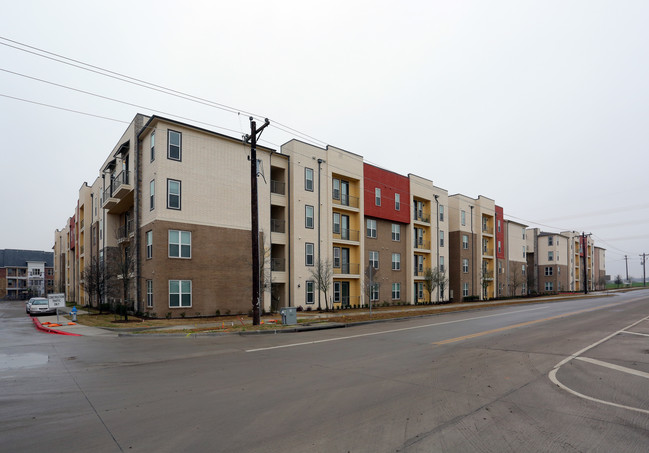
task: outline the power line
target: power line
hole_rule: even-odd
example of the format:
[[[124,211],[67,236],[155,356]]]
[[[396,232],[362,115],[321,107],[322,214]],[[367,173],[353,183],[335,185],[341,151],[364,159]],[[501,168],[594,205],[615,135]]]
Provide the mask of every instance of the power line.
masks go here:
[[[98,118],[112,121],[126,124],[130,124],[130,122],[99,115],[62,107],[21,98],[8,95],[0,93],[0,96],[24,102],[56,109],[75,113],[79,114]]]

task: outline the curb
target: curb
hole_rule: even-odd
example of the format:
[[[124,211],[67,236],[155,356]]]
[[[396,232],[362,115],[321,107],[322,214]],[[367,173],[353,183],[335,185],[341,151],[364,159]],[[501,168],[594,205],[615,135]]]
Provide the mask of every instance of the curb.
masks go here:
[[[37,330],[39,330],[46,333],[73,336],[82,336],[82,335],[53,329],[43,326],[38,318],[32,316],[32,320]]]

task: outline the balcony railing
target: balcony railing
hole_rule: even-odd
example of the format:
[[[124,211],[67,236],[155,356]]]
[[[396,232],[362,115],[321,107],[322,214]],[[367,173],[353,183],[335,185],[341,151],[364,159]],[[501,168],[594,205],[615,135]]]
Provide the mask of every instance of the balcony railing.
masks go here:
[[[271,193],[282,195],[285,195],[285,183],[279,181],[271,180],[270,189]]]
[[[414,210],[413,215],[414,213],[414,220],[427,223],[430,223],[430,215],[425,213],[421,211]]]
[[[424,271],[423,267],[419,268],[415,267],[414,272],[414,276],[424,276],[425,271]]]
[[[128,238],[134,231],[134,221],[133,219],[129,219],[126,224],[122,225],[118,228],[118,240],[124,240]]]
[[[286,260],[282,258],[271,258],[271,271],[280,272],[284,272],[285,270],[285,264]]]
[[[357,208],[359,207],[359,198],[357,197],[345,194],[339,194],[339,198],[333,198],[333,204]]]
[[[358,242],[359,240],[360,233],[358,230],[354,230],[342,228],[341,227],[340,232],[335,232],[331,235],[333,235],[333,239],[338,240],[345,240],[354,241]]]
[[[483,247],[483,255],[489,256],[493,256],[493,248],[486,247]]]
[[[360,275],[360,264],[356,263],[343,263],[338,267],[333,267],[334,274],[356,275]]]
[[[285,220],[271,219],[271,232],[278,233],[285,233]]]
[[[421,239],[415,239],[414,243],[414,247],[420,249],[425,249],[429,250],[430,248],[430,241]]]
[[[117,190],[122,184],[127,185],[129,185],[130,176],[130,172],[126,170],[124,170],[117,175],[112,182],[113,188],[113,192]]]

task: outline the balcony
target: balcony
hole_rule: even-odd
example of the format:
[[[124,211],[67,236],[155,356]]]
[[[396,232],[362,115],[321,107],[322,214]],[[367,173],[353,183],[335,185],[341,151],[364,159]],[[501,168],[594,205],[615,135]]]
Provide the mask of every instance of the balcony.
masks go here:
[[[271,219],[271,232],[276,233],[285,233],[285,221],[283,220],[275,219]]]
[[[115,214],[121,213],[127,211],[133,204],[133,186],[130,179],[130,171],[122,171],[108,183],[108,187],[104,190],[102,198],[102,208],[107,209],[110,213]]]
[[[279,181],[271,180],[270,186],[270,190],[272,194],[283,195],[285,195],[285,183]]]
[[[413,217],[414,221],[416,221],[426,223],[430,223],[430,215],[422,211],[414,210],[413,213]]]
[[[339,193],[339,198],[333,197],[333,205],[338,206],[348,207],[355,208],[359,208],[359,198],[354,196]]]
[[[332,272],[336,275],[360,275],[360,264],[356,263],[343,263],[338,267],[334,267]]]
[[[493,256],[493,248],[487,247],[483,247],[482,252],[484,256]]]
[[[271,271],[276,272],[285,272],[285,264],[286,260],[282,258],[271,258]]]
[[[353,230],[349,229],[341,228],[339,232],[334,231],[332,235],[334,240],[344,240],[357,242],[359,241],[360,233],[358,230]]]
[[[425,273],[423,267],[416,267],[414,270],[414,276],[423,277]]]
[[[430,249],[430,241],[421,239],[415,239],[414,244],[414,248],[419,249],[431,250]]]
[[[129,242],[134,233],[134,220],[130,219],[126,224],[119,227],[117,231],[117,237],[118,243]]]

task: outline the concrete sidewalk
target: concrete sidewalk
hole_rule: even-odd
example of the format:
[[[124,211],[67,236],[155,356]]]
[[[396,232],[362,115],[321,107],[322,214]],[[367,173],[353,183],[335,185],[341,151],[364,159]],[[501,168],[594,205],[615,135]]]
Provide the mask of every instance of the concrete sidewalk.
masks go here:
[[[59,313],[58,318],[59,322],[57,323],[57,315],[34,316],[32,319],[36,328],[41,331],[46,333],[67,335],[74,336],[94,336],[117,337],[119,333],[108,330],[84,325],[75,322],[72,326],[67,323],[72,323],[70,315]],[[60,326],[54,326],[50,327],[50,324],[60,324]]]

